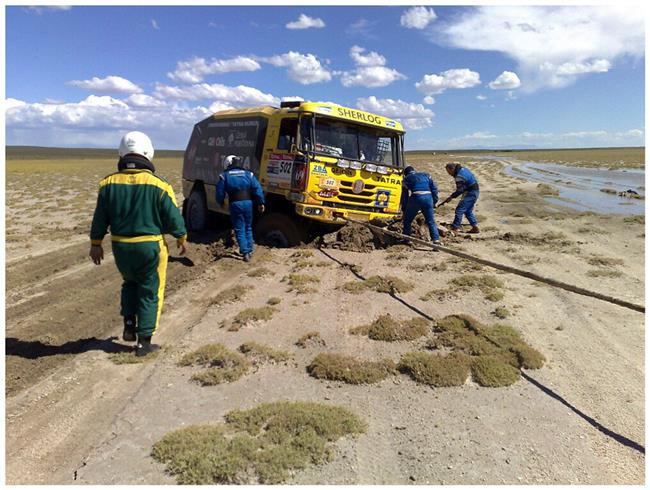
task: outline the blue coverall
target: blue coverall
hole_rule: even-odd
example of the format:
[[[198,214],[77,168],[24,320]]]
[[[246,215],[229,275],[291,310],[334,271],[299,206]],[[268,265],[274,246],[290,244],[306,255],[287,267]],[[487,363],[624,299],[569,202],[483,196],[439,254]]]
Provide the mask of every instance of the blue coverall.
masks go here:
[[[230,165],[220,177],[216,189],[216,201],[222,206],[227,194],[229,198],[229,209],[232,225],[235,232],[240,251],[243,255],[252,253],[254,244],[252,228],[253,214],[253,199],[257,206],[264,205],[264,194],[259,182],[252,172]]]
[[[464,195],[456,207],[454,220],[451,228],[456,229],[460,228],[461,223],[463,216],[466,216],[471,226],[476,227],[478,222],[473,212],[474,206],[479,196],[479,188],[477,179],[469,169],[460,166],[454,175],[456,184],[456,191],[451,194],[450,199],[456,198],[462,194]]]
[[[402,204],[402,209],[404,209],[403,232],[406,236],[411,234],[411,225],[418,212],[422,211],[426,222],[428,226],[431,238],[434,242],[440,239],[439,234],[434,217],[434,211],[435,205],[438,200],[438,190],[436,185],[429,174],[420,172],[413,172],[404,177],[403,181]]]

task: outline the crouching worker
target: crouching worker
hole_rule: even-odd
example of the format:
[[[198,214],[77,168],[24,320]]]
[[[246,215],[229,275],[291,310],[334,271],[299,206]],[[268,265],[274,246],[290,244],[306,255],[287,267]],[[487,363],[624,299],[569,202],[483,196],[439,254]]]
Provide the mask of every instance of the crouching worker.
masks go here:
[[[225,158],[224,162],[226,166],[225,172],[221,174],[216,189],[216,201],[222,207],[227,194],[229,203],[229,211],[233,228],[235,232],[240,251],[245,262],[250,262],[254,246],[252,226],[253,216],[253,199],[256,203],[259,213],[264,212],[264,194],[259,182],[252,172],[241,168],[241,157],[230,155]]]
[[[478,222],[474,214],[473,210],[479,196],[479,187],[477,179],[469,169],[463,167],[458,163],[448,163],[446,166],[447,173],[455,179],[456,189],[446,200],[440,204],[444,205],[462,194],[462,198],[457,206],[455,212],[455,217],[451,227],[451,232],[454,233],[460,230],[461,223],[463,216],[466,216],[469,222],[472,227],[469,233],[479,233]]]
[[[147,135],[136,131],[127,133],[122,139],[119,148],[118,172],[110,175],[100,181],[97,201],[90,232],[91,243],[90,258],[98,266],[103,258],[102,240],[110,227],[112,248],[116,265],[124,280],[121,291],[121,314],[124,318],[123,341],[136,341],[137,335],[136,355],[142,357],[160,348],[150,342],[158,326],[163,304],[168,253],[163,234],[170,234],[175,237],[181,256],[186,252],[186,229],[171,185],[156,175],[152,162],[154,151],[151,141]]]
[[[412,166],[407,166],[404,171],[403,187],[402,192],[402,209],[404,210],[403,227],[403,234],[411,236],[411,225],[418,212],[422,211],[426,222],[428,226],[431,239],[434,244],[441,244],[439,233],[434,218],[434,211],[435,205],[438,199],[438,190],[436,185],[429,174],[421,172],[416,172]]]

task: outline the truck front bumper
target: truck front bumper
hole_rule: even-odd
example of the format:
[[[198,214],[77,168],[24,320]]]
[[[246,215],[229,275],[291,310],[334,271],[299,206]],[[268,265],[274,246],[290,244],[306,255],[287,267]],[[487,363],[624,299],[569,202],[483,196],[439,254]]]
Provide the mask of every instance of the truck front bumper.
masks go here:
[[[394,217],[397,213],[386,213],[367,212],[356,210],[351,210],[343,208],[335,208],[310,204],[306,204],[296,203],[295,209],[297,214],[306,218],[332,224],[341,224],[340,218],[348,218],[360,221],[370,221],[375,219],[386,220]]]

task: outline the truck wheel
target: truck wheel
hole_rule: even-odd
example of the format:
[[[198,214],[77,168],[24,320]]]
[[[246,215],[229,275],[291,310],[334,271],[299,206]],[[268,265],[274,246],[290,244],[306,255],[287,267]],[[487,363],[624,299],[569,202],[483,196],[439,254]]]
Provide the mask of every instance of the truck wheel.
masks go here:
[[[302,241],[306,241],[307,237],[307,233],[298,221],[289,216],[281,213],[270,213],[260,216],[255,232],[256,236],[259,243],[270,246],[282,248],[286,248],[296,246]]]
[[[199,232],[203,231],[205,229],[207,220],[207,206],[205,196],[202,190],[193,190],[190,195],[189,199],[184,203],[185,211],[185,220],[188,231]]]

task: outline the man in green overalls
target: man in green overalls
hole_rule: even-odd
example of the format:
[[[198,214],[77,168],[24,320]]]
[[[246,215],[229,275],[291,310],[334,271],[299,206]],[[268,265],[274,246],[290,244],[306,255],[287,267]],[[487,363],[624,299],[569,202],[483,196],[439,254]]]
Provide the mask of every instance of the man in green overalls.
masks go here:
[[[110,227],[112,247],[115,262],[124,280],[121,292],[121,314],[124,318],[123,341],[135,341],[137,336],[136,355],[142,357],[160,348],[150,342],[158,325],[163,304],[168,253],[163,234],[170,234],[175,237],[181,256],[186,252],[186,228],[171,185],[156,175],[152,160],[155,151],[148,135],[135,131],[126,134],[121,140],[119,151],[118,171],[100,180],[98,197],[90,232],[91,243],[90,256],[95,264],[99,265],[103,258],[102,240]]]

